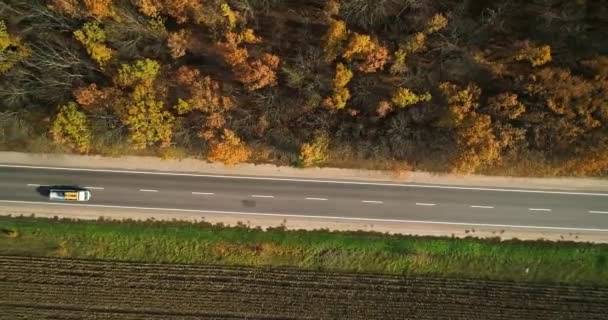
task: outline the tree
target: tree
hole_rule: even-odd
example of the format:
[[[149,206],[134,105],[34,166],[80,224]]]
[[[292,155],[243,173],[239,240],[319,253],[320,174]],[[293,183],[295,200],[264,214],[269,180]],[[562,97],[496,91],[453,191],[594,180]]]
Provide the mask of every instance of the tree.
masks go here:
[[[394,94],[392,98],[392,103],[401,108],[412,105],[422,102],[426,102],[431,100],[432,96],[428,92],[420,95],[416,94],[407,88],[400,87]]]
[[[509,120],[513,120],[516,119],[525,112],[526,108],[522,103],[518,101],[518,97],[515,93],[506,92],[490,97],[488,100],[487,112],[493,116]]]
[[[53,9],[63,14],[73,17],[77,17],[81,15],[81,9],[80,4],[78,0],[50,0],[49,6]]]
[[[86,9],[86,12],[96,18],[103,18],[108,17],[112,15],[112,0],[84,0],[84,4]]]
[[[276,72],[280,63],[280,57],[267,53],[263,53],[260,58],[249,62],[249,55],[247,49],[237,47],[241,41],[253,41],[253,39],[245,39],[252,36],[256,39],[254,35],[239,35],[230,31],[226,36],[226,40],[218,43],[220,49],[225,61],[231,66],[236,79],[243,84],[248,91],[254,91],[266,87],[271,87],[277,84]]]
[[[346,87],[352,78],[353,74],[351,70],[347,68],[344,64],[338,63],[336,66],[336,73],[332,83],[332,96],[324,100],[324,105],[331,108],[337,109],[341,109],[345,108],[347,102],[350,98],[350,91]]]
[[[321,132],[317,132],[314,140],[310,143],[306,143],[301,146],[300,149],[299,161],[302,166],[306,167],[317,166],[322,164],[327,161],[328,157],[329,141],[329,135],[325,131]]]
[[[336,66],[336,73],[333,82],[333,87],[335,88],[339,88],[346,87],[352,78],[354,73],[343,64],[339,62]]]
[[[208,159],[215,162],[221,162],[227,165],[234,165],[248,160],[251,154],[251,150],[246,146],[234,132],[228,129],[224,129],[222,137],[220,142],[211,142]]]
[[[448,25],[448,20],[443,14],[439,13],[433,16],[427,23],[425,33],[428,34],[432,34],[437,32],[443,29]]]
[[[172,114],[163,109],[163,101],[157,101],[147,88],[140,85],[135,90],[132,97],[132,100],[128,102],[121,116],[123,122],[129,127],[130,135],[130,139],[135,149],[142,149],[160,143],[162,147],[169,146],[173,133],[173,128],[175,120]]]
[[[395,50],[394,56],[393,63],[390,68],[389,71],[391,74],[395,75],[404,73],[407,69],[406,63],[407,53],[403,48],[401,48],[396,51]]]
[[[243,83],[248,91],[254,91],[266,87],[271,87],[277,85],[276,71],[278,68],[280,60],[277,56],[266,53],[264,53],[261,58],[250,63],[246,63],[238,65],[233,69],[236,78],[239,82]]]
[[[372,40],[370,36],[356,33],[354,33],[349,39],[349,41],[341,56],[349,62],[356,61],[358,70],[364,72],[368,73],[383,69],[384,66],[388,58],[388,50],[379,44],[376,40]]]
[[[221,2],[220,8],[222,16],[226,19],[227,27],[228,31],[233,31],[236,27],[237,22],[238,18],[238,14],[234,11],[232,9],[227,3],[223,2],[222,4]]]
[[[0,19],[0,75],[6,72],[11,69],[14,65],[31,55],[30,49],[22,43],[21,39],[17,37],[14,37],[9,34],[4,21]]]
[[[82,28],[74,32],[74,38],[84,45],[90,57],[102,67],[112,58],[113,51],[104,44],[106,38],[106,34],[104,30],[97,21],[85,23]]]
[[[329,27],[327,32],[323,38],[323,49],[326,61],[331,62],[339,55],[342,48],[343,42],[348,38],[348,33],[345,22],[340,20],[330,19],[329,22]]]
[[[133,85],[140,84],[151,85],[159,74],[160,70],[160,65],[157,61],[149,59],[140,59],[131,64],[122,64],[114,81],[120,86],[125,87],[135,86]]]
[[[484,165],[488,165],[495,161],[500,157],[501,145],[494,135],[490,116],[473,112],[468,114],[465,121],[456,129],[455,138],[456,143],[454,152],[450,162],[450,165],[453,172],[466,174],[475,172],[479,168]]]
[[[184,29],[182,29],[176,32],[169,33],[167,40],[167,45],[172,58],[176,59],[181,57],[186,54],[186,50],[190,41],[191,35],[191,31]]]
[[[232,108],[234,104],[231,98],[224,95],[219,83],[213,80],[208,76],[202,77],[199,70],[186,66],[181,66],[175,74],[176,82],[182,87],[186,88],[190,96],[185,100],[179,101],[176,107],[179,114],[184,114],[192,110],[200,110],[206,112],[215,112],[226,111]]]
[[[342,55],[342,57],[348,61],[352,61],[354,59],[365,55],[375,49],[375,45],[372,41],[371,36],[357,33],[354,33],[349,39],[348,43]]]
[[[202,13],[204,10],[201,0],[134,0],[135,5],[138,7],[139,11],[148,16],[153,17],[158,17],[161,13],[173,17],[180,24],[181,24],[191,21],[198,23],[202,18]]]
[[[69,102],[68,104],[61,106],[52,124],[51,131],[53,142],[68,147],[79,152],[86,152],[89,150],[91,143],[91,132],[88,124],[86,115],[81,111],[79,109],[77,104],[73,102]]]
[[[90,111],[98,109],[106,108],[112,105],[116,98],[120,97],[121,93],[119,89],[112,87],[100,88],[94,83],[86,87],[77,88],[73,93],[77,103],[85,109]]]
[[[515,55],[514,58],[517,61],[521,61],[525,60],[531,63],[533,67],[541,66],[551,61],[552,59],[551,54],[551,50],[550,46],[546,45],[542,46],[538,46],[532,45],[529,41],[525,41],[517,45],[521,47],[520,48]]]
[[[378,71],[383,69],[388,59],[389,52],[387,48],[379,45],[366,55],[364,60],[358,63],[358,67],[359,71],[369,73]]]
[[[462,88],[459,86],[449,82],[444,82],[440,84],[439,88],[447,103],[447,107],[437,123],[438,126],[449,127],[455,127],[461,124],[467,114],[475,110],[478,106],[478,101],[482,91],[474,84],[469,84],[466,88]]]

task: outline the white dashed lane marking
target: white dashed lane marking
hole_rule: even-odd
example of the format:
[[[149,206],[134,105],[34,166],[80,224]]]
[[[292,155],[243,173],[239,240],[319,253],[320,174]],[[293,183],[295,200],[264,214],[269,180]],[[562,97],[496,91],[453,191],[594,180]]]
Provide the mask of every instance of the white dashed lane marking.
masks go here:
[[[270,195],[251,195],[251,197],[258,198],[274,198],[274,196]]]
[[[321,201],[325,201],[329,199],[324,198],[306,198],[306,200],[310,200]]]
[[[99,187],[87,186],[83,188],[94,190],[104,190],[104,187]]]
[[[362,200],[363,203],[378,204],[383,204],[383,201],[367,200]]]
[[[416,203],[417,206],[434,206],[437,204],[431,203]]]
[[[608,214],[608,211],[588,211],[589,213],[600,214]]]
[[[543,208],[529,208],[529,211],[540,211],[549,212],[553,211],[551,209]]]
[[[27,184],[27,186],[34,187],[42,186],[39,184]]]
[[[469,207],[474,208],[488,209],[492,209],[495,207],[491,206],[488,206],[476,205],[472,205]]]
[[[214,193],[204,192],[192,192],[193,195],[214,195]]]
[[[148,189],[139,189],[139,191],[144,192],[158,192],[158,190]]]

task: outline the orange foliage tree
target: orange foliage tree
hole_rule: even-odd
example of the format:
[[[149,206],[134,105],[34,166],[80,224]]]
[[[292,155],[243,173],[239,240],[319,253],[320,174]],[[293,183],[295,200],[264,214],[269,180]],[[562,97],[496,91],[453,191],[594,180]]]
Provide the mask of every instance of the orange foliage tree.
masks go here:
[[[206,112],[216,112],[230,110],[233,106],[233,102],[230,97],[223,95],[220,85],[217,81],[212,80],[209,76],[201,76],[200,71],[196,69],[186,66],[181,66],[175,74],[176,83],[188,90],[190,97],[182,102],[178,102],[177,110],[179,114],[184,114],[192,110],[200,110]]]
[[[225,60],[231,67],[236,79],[244,85],[247,90],[254,91],[266,87],[276,86],[277,82],[276,71],[279,67],[280,59],[278,56],[267,53],[262,54],[260,59],[256,59],[250,62],[247,49],[239,47],[239,43],[252,37],[256,39],[253,35],[248,33],[244,36],[231,32],[226,34],[226,40],[217,44]]]
[[[251,154],[251,151],[247,145],[243,143],[239,137],[232,131],[228,129],[224,129],[220,142],[215,141],[211,143],[208,158],[211,161],[221,162],[227,165],[234,165],[248,160]]]
[[[74,90],[73,94],[75,98],[79,105],[86,109],[90,111],[103,108],[111,107],[114,100],[120,97],[121,91],[116,88],[110,87],[104,88],[100,88],[94,83],[86,87],[79,88]]]
[[[167,47],[168,45],[170,55],[175,59],[179,58],[185,55],[188,44],[192,35],[190,31],[185,29],[181,29],[180,31],[174,32],[169,33],[167,40]]]
[[[357,65],[358,70],[364,72],[375,72],[384,68],[389,54],[387,49],[379,44],[376,40],[374,40],[368,35],[354,33],[350,38],[348,43],[342,55],[344,59],[350,62],[354,60],[358,62]]]

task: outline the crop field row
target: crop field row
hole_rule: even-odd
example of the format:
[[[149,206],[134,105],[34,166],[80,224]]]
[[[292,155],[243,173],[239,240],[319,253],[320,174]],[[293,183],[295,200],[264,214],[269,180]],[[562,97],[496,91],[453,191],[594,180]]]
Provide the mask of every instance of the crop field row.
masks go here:
[[[549,285],[492,281],[320,272],[289,269],[269,269],[196,265],[165,264],[0,256],[0,319],[7,319],[181,319],[197,319],[206,318],[229,319],[241,318],[258,319],[452,319],[604,319],[608,311],[608,289],[588,287]]]

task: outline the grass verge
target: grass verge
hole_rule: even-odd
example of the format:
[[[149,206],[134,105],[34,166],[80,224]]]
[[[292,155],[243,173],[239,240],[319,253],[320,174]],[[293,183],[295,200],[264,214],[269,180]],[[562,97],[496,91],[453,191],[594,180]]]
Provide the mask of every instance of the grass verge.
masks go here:
[[[291,231],[276,229],[265,231],[244,226],[230,227],[200,223],[145,221],[81,221],[24,217],[0,217],[0,254],[137,261],[146,262],[208,264],[254,266],[293,267],[316,270],[440,276],[550,283],[578,284],[608,286],[608,245],[589,244],[568,242],[510,241],[399,236],[365,232]]]

